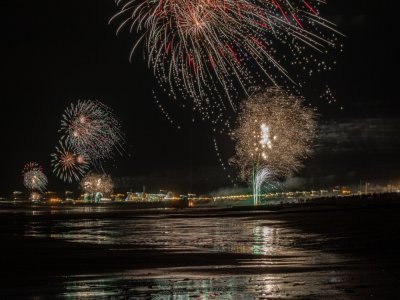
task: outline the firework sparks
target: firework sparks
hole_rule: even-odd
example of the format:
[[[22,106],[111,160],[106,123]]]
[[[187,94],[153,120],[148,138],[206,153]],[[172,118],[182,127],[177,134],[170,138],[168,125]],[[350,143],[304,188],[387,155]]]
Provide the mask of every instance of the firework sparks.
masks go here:
[[[270,88],[265,91],[257,93],[251,97],[243,105],[239,118],[239,125],[233,134],[236,141],[236,156],[233,161],[240,167],[242,179],[249,178],[250,175],[256,176],[257,172],[264,169],[268,170],[269,174],[273,174],[277,177],[283,177],[288,175],[292,172],[299,170],[302,166],[302,162],[311,152],[311,147],[312,141],[315,135],[316,127],[315,115],[312,109],[304,107],[302,98],[291,96],[285,92],[278,88]]]
[[[34,162],[30,162],[32,163],[28,163],[24,166],[23,173],[23,179],[24,185],[28,190],[32,191],[36,191],[42,193],[45,191],[48,181],[46,176],[43,172],[42,167],[38,164]]]
[[[99,174],[89,173],[82,179],[81,183],[81,187],[84,192],[92,194],[97,193],[107,194],[111,194],[113,190],[114,187],[113,182],[110,176],[106,174]]]
[[[56,153],[51,154],[52,160],[53,171],[62,181],[70,183],[74,181],[79,181],[81,177],[85,174],[90,165],[89,158],[85,153],[80,154],[78,153],[68,145],[65,145],[61,140],[59,144],[56,148]]]
[[[202,114],[204,118],[215,121],[226,108],[230,106],[235,110],[237,105],[234,99],[255,84],[268,82],[282,86],[293,86],[297,77],[289,74],[296,72],[310,73],[314,70],[330,69],[326,62],[317,57],[320,52],[324,57],[328,50],[338,46],[337,33],[332,23],[320,17],[318,8],[323,1],[316,0],[302,1],[280,0],[265,1],[257,0],[158,0],[150,1],[128,0],[115,0],[121,10],[112,19],[122,19],[116,33],[129,26],[131,31],[141,32],[132,50],[131,57],[140,43],[144,41],[146,58],[161,86],[172,96],[179,94],[194,100],[194,109]],[[313,54],[306,54],[308,49],[314,49]],[[211,101],[214,97],[221,101]]]
[[[74,149],[76,153],[82,154],[82,156],[76,160],[84,160],[86,155],[93,162],[97,162],[103,159],[111,157],[115,151],[122,152],[123,136],[121,131],[119,122],[111,110],[105,105],[97,101],[85,100],[87,101],[78,101],[76,104],[72,103],[70,107],[66,109],[61,122],[61,131],[63,134],[62,138]]]
[[[263,184],[269,180],[273,179],[274,177],[273,173],[266,167],[264,167],[258,170],[254,169],[253,172],[252,184],[253,192],[253,196],[254,204],[255,206],[259,204],[260,202],[262,188]]]

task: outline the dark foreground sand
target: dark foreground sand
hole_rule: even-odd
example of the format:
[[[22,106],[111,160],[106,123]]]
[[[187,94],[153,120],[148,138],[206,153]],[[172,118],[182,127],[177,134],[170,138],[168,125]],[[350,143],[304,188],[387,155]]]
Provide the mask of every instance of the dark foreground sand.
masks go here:
[[[0,205],[0,266],[0,298],[80,298],[229,299],[397,299],[400,291],[400,198],[394,194],[366,199],[336,199],[286,207],[214,209],[157,210],[137,211],[125,205],[74,206],[66,207]]]

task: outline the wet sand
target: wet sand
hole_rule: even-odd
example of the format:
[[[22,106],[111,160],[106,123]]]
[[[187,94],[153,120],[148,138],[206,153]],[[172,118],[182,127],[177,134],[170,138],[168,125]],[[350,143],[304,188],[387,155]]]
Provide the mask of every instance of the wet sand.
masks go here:
[[[4,204],[0,206],[1,265],[0,272],[0,294],[2,298],[59,298],[208,299],[398,299],[400,288],[400,227],[399,223],[400,201],[396,195],[370,199],[339,199],[282,207],[215,209],[153,210],[138,211],[126,205],[67,206],[31,206]]]

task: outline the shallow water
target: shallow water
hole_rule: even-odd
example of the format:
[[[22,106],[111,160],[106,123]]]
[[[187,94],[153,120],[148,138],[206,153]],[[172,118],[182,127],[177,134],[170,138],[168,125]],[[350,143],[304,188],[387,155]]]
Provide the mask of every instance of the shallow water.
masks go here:
[[[317,245],[330,245],[339,237],[307,232],[289,225],[285,220],[272,220],[264,216],[254,215],[250,212],[236,216],[215,215],[207,216],[197,215],[159,214],[131,215],[128,209],[120,213],[121,208],[109,207],[47,208],[33,207],[14,211],[10,209],[2,211],[0,215],[22,215],[20,223],[13,225],[7,235],[18,239],[19,245],[28,245],[43,240],[44,245],[37,246],[38,257],[49,271],[37,271],[34,279],[24,282],[24,290],[20,291],[16,282],[2,288],[2,295],[15,296],[77,298],[115,298],[194,299],[316,298],[353,299],[371,296],[371,282],[377,285],[377,278],[368,276],[359,271],[360,265],[356,257],[331,251]],[[96,268],[82,269],[75,257],[89,260],[88,265],[97,264]],[[67,260],[60,266],[68,270],[54,270],[51,261],[59,262],[60,258]],[[47,250],[55,245],[58,253]],[[5,224],[1,223],[4,241]],[[41,251],[49,256],[48,264]],[[91,261],[93,255],[99,258],[95,262]]]

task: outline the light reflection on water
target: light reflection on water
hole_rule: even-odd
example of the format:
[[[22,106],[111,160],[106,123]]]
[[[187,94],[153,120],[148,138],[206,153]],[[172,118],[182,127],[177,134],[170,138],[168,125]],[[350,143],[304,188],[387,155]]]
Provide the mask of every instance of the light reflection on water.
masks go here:
[[[236,217],[208,218],[204,217],[186,218],[164,217],[159,215],[133,218],[74,219],[53,221],[51,225],[38,222],[26,224],[25,236],[50,238],[72,243],[124,246],[124,252],[133,249],[165,251],[172,250],[182,253],[228,253],[254,255],[246,259],[240,259],[231,265],[207,265],[195,267],[182,267],[177,268],[163,267],[146,271],[123,270],[116,274],[101,275],[91,274],[79,277],[66,277],[63,291],[60,296],[67,298],[111,298],[116,297],[164,299],[238,299],[303,297],[313,295],[341,295],[341,299],[347,299],[340,292],[344,289],[337,286],[346,282],[346,274],[329,270],[318,270],[318,267],[345,262],[344,257],[315,250],[306,246],[321,242],[324,238],[286,227],[284,222],[263,220],[250,217]],[[223,270],[236,269],[230,276],[223,272],[219,276],[213,273],[207,274],[211,270]],[[270,268],[291,268],[295,270],[288,273],[284,271],[269,273]],[[249,268],[257,268],[266,271],[255,274],[244,275]],[[316,267],[305,276],[302,269],[306,267]]]
[[[61,296],[68,298],[101,298],[110,297],[144,299],[247,299],[288,299],[293,297],[307,299],[313,298],[320,299],[326,297],[340,297],[340,299],[352,299],[331,283],[343,285],[349,278],[326,272],[316,272],[305,278],[302,274],[276,275],[242,276],[194,277],[154,278],[140,278],[127,275],[118,276],[71,280],[66,283],[64,292]],[[325,280],[330,277],[331,282]]]
[[[71,220],[58,222],[52,225],[50,233],[46,225],[40,226],[40,223],[32,223],[27,227],[26,236],[39,237],[49,237],[75,243],[88,243],[110,245],[128,245],[140,248],[189,251],[194,249],[207,251],[263,255],[289,254],[294,241],[305,237],[304,233],[292,229],[288,230],[281,226],[279,222],[272,222],[256,220],[249,218],[138,218],[134,219],[101,219]],[[306,235],[309,240],[311,235]]]
[[[6,206],[7,207],[1,206],[5,203],[0,203],[0,214],[4,214],[15,213],[13,214],[21,213],[27,215],[41,216],[50,214],[53,215],[72,215],[92,213],[100,213],[110,211],[110,207],[100,206],[79,206],[73,207],[75,206],[61,207],[56,205],[54,206],[49,206],[40,204],[38,205],[33,204],[29,206],[25,205],[17,204],[14,207]]]

